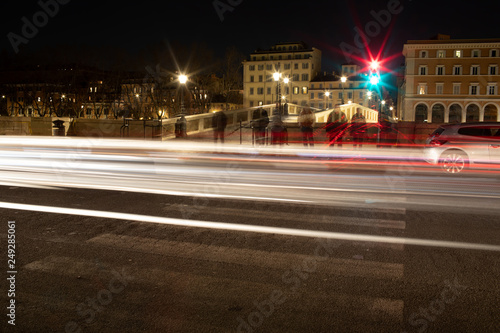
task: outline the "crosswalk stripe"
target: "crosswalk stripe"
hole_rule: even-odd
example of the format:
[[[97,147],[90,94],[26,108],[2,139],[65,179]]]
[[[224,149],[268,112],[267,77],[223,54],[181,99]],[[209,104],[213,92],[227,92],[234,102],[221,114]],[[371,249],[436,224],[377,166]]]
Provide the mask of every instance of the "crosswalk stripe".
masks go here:
[[[397,280],[402,278],[404,269],[402,264],[369,261],[365,260],[342,259],[329,257],[325,260],[320,256],[288,253],[279,253],[256,250],[182,242],[163,240],[157,240],[153,243],[151,238],[132,236],[107,234],[103,234],[86,241],[89,243],[115,247],[136,251],[173,256],[190,259],[211,261],[284,270],[290,269],[290,262],[296,263],[321,262],[321,269],[330,274],[342,276],[363,277]]]
[[[381,219],[373,218],[365,218],[341,216],[321,215],[312,215],[307,218],[314,223],[335,224],[381,228],[388,228],[404,230],[406,227],[406,222],[402,220]],[[203,213],[207,213],[219,215],[252,217],[257,219],[262,218],[268,220],[282,220],[300,222],[307,226],[303,216],[297,216],[297,214],[291,213],[281,212],[277,215],[272,215],[268,212],[264,212],[260,210],[233,208],[207,207]],[[180,210],[179,204],[175,204],[168,207],[173,209]]]

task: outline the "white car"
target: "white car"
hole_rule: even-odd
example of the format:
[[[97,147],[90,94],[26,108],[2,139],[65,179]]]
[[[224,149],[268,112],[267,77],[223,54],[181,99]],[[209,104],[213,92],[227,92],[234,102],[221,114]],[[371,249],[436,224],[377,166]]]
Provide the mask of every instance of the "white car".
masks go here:
[[[431,164],[440,165],[443,170],[448,173],[459,173],[468,167],[476,166],[479,167],[484,166],[500,169],[500,123],[484,122],[480,123],[472,123],[450,124],[443,125],[438,128],[427,138],[424,150],[424,159]]]

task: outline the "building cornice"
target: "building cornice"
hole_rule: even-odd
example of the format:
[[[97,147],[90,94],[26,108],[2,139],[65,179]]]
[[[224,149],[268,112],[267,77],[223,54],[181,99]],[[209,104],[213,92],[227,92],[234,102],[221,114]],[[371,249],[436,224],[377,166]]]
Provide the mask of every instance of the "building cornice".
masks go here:
[[[423,43],[417,44],[404,44],[404,50],[417,50],[425,48],[426,49],[445,49],[478,48],[500,48],[500,39],[499,41],[482,43],[478,42],[470,43],[453,43],[447,44],[449,43],[443,44],[444,43],[432,44]]]

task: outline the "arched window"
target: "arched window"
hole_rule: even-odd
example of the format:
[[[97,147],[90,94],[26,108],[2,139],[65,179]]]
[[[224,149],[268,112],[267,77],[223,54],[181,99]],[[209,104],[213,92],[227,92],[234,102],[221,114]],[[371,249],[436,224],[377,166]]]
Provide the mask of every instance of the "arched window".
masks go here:
[[[492,104],[489,104],[485,106],[484,113],[484,121],[487,122],[496,122],[497,120],[497,118],[498,110],[496,106]]]
[[[458,104],[452,104],[449,109],[449,123],[461,123],[462,119],[462,107]]]
[[[427,120],[428,110],[427,106],[424,104],[419,104],[416,106],[415,113],[415,122],[424,122]]]
[[[478,122],[479,120],[479,108],[476,104],[472,104],[468,106],[466,112],[466,122]]]
[[[444,111],[445,109],[443,105],[441,104],[435,104],[432,108],[432,123],[443,123],[444,121]]]

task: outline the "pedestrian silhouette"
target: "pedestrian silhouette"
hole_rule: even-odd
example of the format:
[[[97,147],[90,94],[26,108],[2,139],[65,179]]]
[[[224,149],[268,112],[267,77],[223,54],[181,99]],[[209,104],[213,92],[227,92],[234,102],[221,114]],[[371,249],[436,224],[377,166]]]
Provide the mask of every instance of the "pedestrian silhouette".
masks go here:
[[[252,118],[252,125],[255,141],[257,145],[264,145],[266,138],[266,130],[269,123],[269,119],[267,111],[261,108],[254,111]]]
[[[225,133],[225,129],[227,125],[227,117],[223,111],[220,111],[215,113],[212,119],[212,126],[214,129],[214,141],[216,144],[219,138],[221,143],[224,143]]]
[[[329,146],[332,147],[337,143],[338,147],[342,147],[343,138],[347,125],[347,118],[345,114],[339,109],[334,110],[330,113],[327,119],[326,130],[328,137],[329,142]]]
[[[364,140],[366,128],[366,120],[364,116],[359,112],[356,112],[351,119],[350,132],[353,142],[353,146],[356,150],[357,145],[361,150],[362,144]]]
[[[315,122],[315,115],[311,109],[307,107],[303,108],[298,117],[298,122],[302,136],[303,143],[305,147],[309,146],[314,147],[314,141],[313,134]]]

